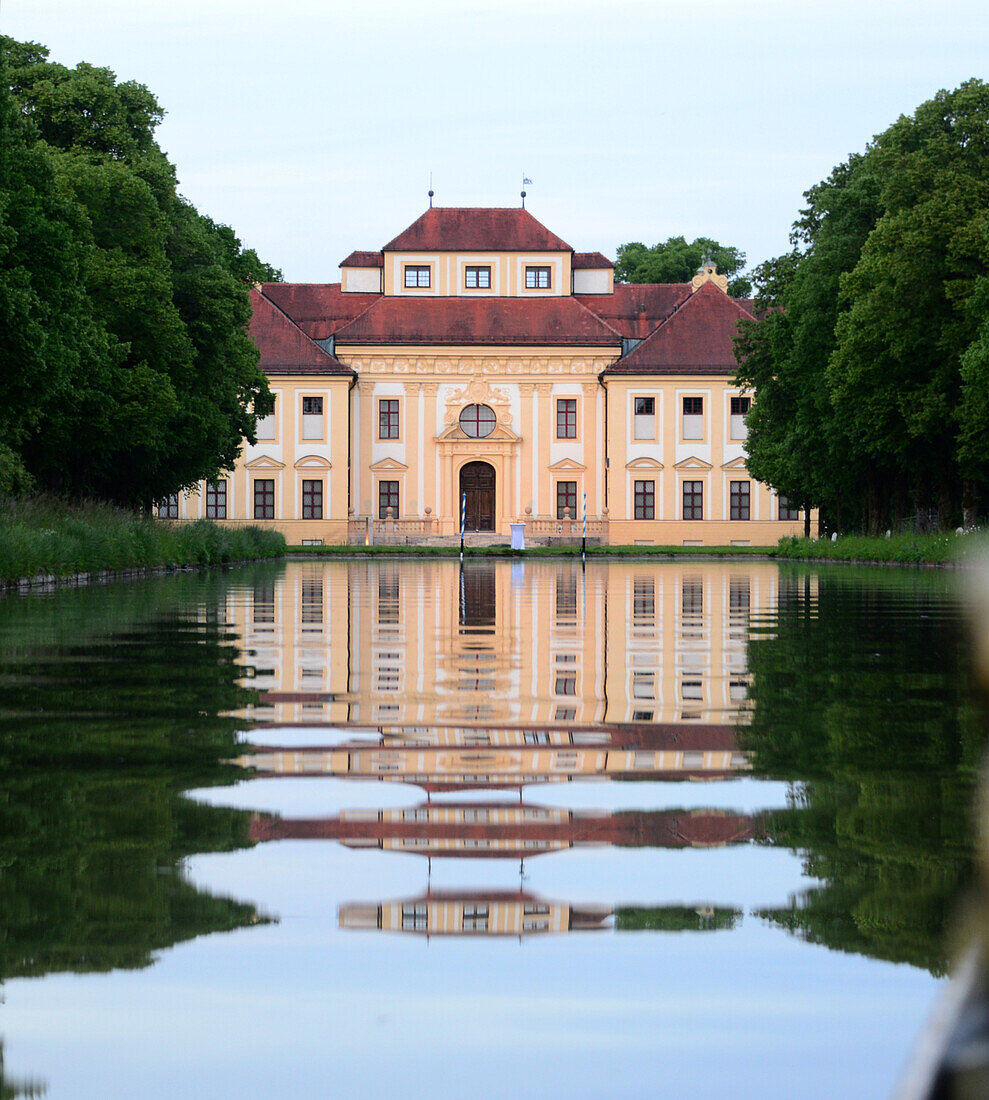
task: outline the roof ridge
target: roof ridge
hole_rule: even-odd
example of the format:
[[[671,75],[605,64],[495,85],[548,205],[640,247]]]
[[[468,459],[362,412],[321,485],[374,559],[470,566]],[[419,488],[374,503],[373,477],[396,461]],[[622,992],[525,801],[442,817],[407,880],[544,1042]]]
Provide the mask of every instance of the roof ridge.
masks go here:
[[[596,313],[578,299],[574,294],[569,295],[581,309],[591,315],[597,322],[601,324],[616,336],[619,341],[623,339],[621,333],[602,317]]]

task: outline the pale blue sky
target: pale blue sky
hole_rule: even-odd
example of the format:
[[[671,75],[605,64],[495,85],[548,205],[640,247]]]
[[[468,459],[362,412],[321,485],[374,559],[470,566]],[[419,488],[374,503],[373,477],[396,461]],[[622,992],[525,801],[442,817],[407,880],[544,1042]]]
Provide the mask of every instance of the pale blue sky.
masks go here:
[[[455,0],[337,2],[318,0],[0,0],[0,30],[15,37],[43,42],[62,63],[90,60],[150,86],[168,113],[158,137],[178,169],[181,190],[200,210],[230,225],[291,281],[336,281],[339,261],[353,249],[378,249],[424,210],[430,170],[438,205],[516,205],[524,169],[531,212],[578,250],[600,250],[612,257],[619,242],[705,234],[742,248],[753,263],[783,251],[804,191],[903,112],[971,76],[988,77],[989,6],[977,0],[820,1],[620,0],[607,5],[579,0]]]

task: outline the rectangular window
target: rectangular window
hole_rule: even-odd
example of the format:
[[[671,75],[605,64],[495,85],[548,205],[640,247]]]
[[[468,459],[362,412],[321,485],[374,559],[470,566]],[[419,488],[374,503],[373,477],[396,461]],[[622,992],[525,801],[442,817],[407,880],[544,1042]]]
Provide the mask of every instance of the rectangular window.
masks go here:
[[[490,288],[491,282],[491,268],[488,266],[469,266],[465,268],[465,287],[469,289],[479,288]]]
[[[323,438],[323,398],[319,396],[303,396],[302,401],[302,439],[315,440]]]
[[[399,482],[395,480],[385,480],[379,482],[379,519],[389,518],[389,508],[391,518],[397,518],[399,514]]]
[[[730,438],[734,440],[745,440],[748,434],[745,419],[750,409],[751,401],[750,397],[730,397]]]
[[[275,419],[276,405],[270,414],[264,417],[258,417],[256,424],[256,436],[257,440],[275,440]]]
[[[577,519],[577,483],[573,481],[558,481],[557,486],[557,519]]]
[[[173,493],[167,495],[159,501],[157,510],[159,518],[176,519],[179,517],[178,502],[178,493]]]
[[[555,677],[555,681],[554,690],[556,695],[565,695],[572,696],[576,694],[576,673],[568,673],[566,674],[560,674]]]
[[[750,481],[730,481],[730,520],[750,520]]]
[[[527,266],[525,269],[525,285],[527,289],[547,289],[551,287],[551,268],[548,266]]]
[[[256,479],[254,483],[254,519],[275,519],[274,498],[274,479]]]
[[[215,482],[207,482],[206,489],[206,517],[210,519],[225,519],[227,515],[227,480],[222,480]]]
[[[635,440],[651,440],[656,438],[655,421],[655,399],[651,397],[635,397],[634,402],[634,430],[633,435]]]
[[[703,439],[703,397],[683,397],[682,402],[683,411],[682,422],[682,439],[687,440],[698,440]]]
[[[655,483],[651,480],[635,480],[634,485],[634,519],[655,519]]]
[[[384,399],[379,401],[379,439],[399,439],[399,399]]]
[[[404,268],[404,286],[407,288],[429,288],[431,284],[430,281],[430,268],[426,266],[405,265]]]
[[[778,496],[778,518],[781,520],[788,520],[790,521],[799,520],[800,516],[799,508],[795,508],[791,507],[787,497],[782,496]]]
[[[683,481],[682,492],[682,519],[687,520],[703,520],[703,481]]]
[[[302,480],[302,519],[323,519],[323,480]]]
[[[573,439],[577,437],[577,400],[572,398],[557,399],[557,439]]]

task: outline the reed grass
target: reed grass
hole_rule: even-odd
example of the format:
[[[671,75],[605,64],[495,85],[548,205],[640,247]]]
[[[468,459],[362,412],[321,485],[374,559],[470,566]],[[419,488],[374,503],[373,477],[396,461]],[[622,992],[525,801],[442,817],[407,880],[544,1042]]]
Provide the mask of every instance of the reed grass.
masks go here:
[[[0,582],[10,583],[43,575],[64,575],[145,568],[193,566],[278,557],[285,553],[285,541],[281,533],[252,526],[233,528],[221,527],[207,520],[174,524],[98,502],[70,504],[53,497],[31,497],[0,500]]]

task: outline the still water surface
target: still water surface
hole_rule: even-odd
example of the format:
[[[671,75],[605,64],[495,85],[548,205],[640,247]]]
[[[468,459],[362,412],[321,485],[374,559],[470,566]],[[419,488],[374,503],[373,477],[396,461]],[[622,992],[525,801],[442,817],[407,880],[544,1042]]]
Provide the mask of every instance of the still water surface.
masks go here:
[[[100,1097],[529,1096],[881,1097],[889,1092],[946,972],[945,928],[969,871],[968,802],[985,729],[969,698],[965,641],[950,576],[914,572],[784,569],[768,563],[695,564],[472,561],[378,561],[286,564],[0,602],[0,1096]]]

